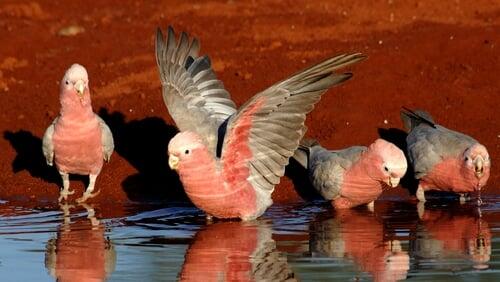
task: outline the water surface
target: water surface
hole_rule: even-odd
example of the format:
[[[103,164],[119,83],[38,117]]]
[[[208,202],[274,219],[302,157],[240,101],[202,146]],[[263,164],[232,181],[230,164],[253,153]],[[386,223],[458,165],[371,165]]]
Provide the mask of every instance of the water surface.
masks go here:
[[[261,219],[250,222],[228,221],[207,222],[202,212],[185,204],[140,205],[101,207],[97,205],[62,206],[23,208],[0,200],[0,275],[2,281],[167,281],[185,280],[190,281],[257,280],[318,281],[333,280],[392,281],[406,279],[417,281],[491,281],[500,280],[500,211],[499,198],[488,197],[479,208],[475,201],[461,205],[455,201],[427,203],[423,205],[389,199],[378,201],[374,213],[365,208],[334,212],[326,202],[290,205],[276,205],[270,208]]]

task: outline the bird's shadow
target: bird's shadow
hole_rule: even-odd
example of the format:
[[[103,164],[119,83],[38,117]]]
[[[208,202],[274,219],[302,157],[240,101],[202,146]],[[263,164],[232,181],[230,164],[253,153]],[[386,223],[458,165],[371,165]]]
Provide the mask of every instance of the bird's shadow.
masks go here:
[[[166,124],[163,119],[156,117],[150,117],[139,120],[125,121],[125,115],[119,112],[110,113],[105,109],[100,109],[99,114],[108,125],[113,133],[115,145],[115,152],[129,162],[138,172],[132,175],[126,176],[121,185],[129,200],[143,202],[172,201],[188,201],[187,197],[177,174],[168,167],[167,147],[170,140],[177,132],[176,127]],[[12,171],[16,173],[25,170],[29,172],[32,177],[39,178],[49,183],[61,185],[61,177],[55,168],[47,165],[42,150],[42,139],[25,130],[14,131],[4,131],[4,137],[18,153],[12,163]],[[87,186],[88,177],[71,175],[72,179],[82,180]]]
[[[287,166],[285,171],[285,175],[291,179],[294,186],[295,190],[301,198],[307,201],[324,200],[324,199],[316,190],[310,182],[308,173],[306,169],[300,165],[297,161],[292,158],[291,157],[289,163]]]
[[[61,185],[61,178],[56,169],[47,165],[45,158],[42,151],[42,139],[25,130],[20,130],[16,132],[8,131],[4,131],[4,139],[10,142],[11,145],[17,153],[15,158],[12,163],[12,171],[15,173],[25,170],[29,172],[32,177],[39,178],[47,182]]]
[[[391,128],[387,129],[383,128],[378,128],[378,133],[381,138],[396,145],[400,149],[404,152],[406,158],[408,161],[407,146],[406,138],[408,134],[404,131],[400,129],[396,128]],[[415,195],[416,191],[418,187],[418,180],[414,176],[414,171],[412,166],[408,165],[407,171],[404,177],[402,178],[400,183],[402,187],[408,190],[411,195]]]
[[[186,201],[188,200],[177,174],[169,168],[168,163],[167,149],[169,141],[179,131],[173,126],[169,125],[162,119],[158,117],[148,117],[143,119],[127,121],[125,119],[125,115],[116,111],[111,113],[107,110],[103,108],[99,110],[99,115],[107,124],[110,128],[113,134],[115,143],[115,152],[128,161],[138,172],[125,178],[121,184],[129,199],[133,201],[149,202],[154,201]]]

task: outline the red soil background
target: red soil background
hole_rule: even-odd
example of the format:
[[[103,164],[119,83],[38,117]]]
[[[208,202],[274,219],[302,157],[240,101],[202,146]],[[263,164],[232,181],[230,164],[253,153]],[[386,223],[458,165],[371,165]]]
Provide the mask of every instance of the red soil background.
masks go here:
[[[90,1],[33,1],[5,0],[0,3],[0,102],[2,106],[0,126],[3,135],[0,139],[0,199],[31,202],[52,202],[57,199],[60,180],[54,168],[46,167],[41,151],[41,138],[46,128],[59,112],[58,84],[66,69],[74,62],[82,63],[89,72],[94,109],[108,122],[115,136],[116,151],[98,178],[97,187],[103,192],[93,201],[104,202],[121,202],[151,200],[183,200],[182,188],[176,176],[167,166],[166,149],[168,141],[175,133],[175,127],[163,103],[154,55],[154,36],[156,27],[173,25],[176,31],[186,31],[200,40],[203,53],[210,55],[215,70],[239,106],[254,94],[293,73],[330,56],[347,52],[362,52],[370,56],[367,60],[353,67],[354,78],[326,94],[307,119],[308,136],[318,139],[325,146],[333,149],[358,144],[367,145],[379,136],[379,129],[403,128],[398,114],[401,106],[426,109],[443,125],[472,135],[489,149],[493,164],[490,180],[484,193],[499,193],[500,120],[498,116],[500,80],[500,3],[496,1],[392,1],[341,0],[337,1]],[[294,201],[301,199],[290,179],[285,176],[273,195],[276,202]],[[77,177],[71,183],[78,197],[83,190],[84,180]],[[392,138],[402,136],[399,130],[383,131]],[[398,188],[387,192],[408,195],[404,189]],[[71,27],[77,34],[61,35]]]

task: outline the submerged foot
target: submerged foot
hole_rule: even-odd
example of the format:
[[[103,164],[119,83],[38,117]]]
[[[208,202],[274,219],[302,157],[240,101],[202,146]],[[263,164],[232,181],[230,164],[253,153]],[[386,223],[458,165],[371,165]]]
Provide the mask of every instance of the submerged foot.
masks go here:
[[[424,189],[420,186],[419,186],[416,192],[416,196],[417,198],[420,202],[424,202],[426,201]]]

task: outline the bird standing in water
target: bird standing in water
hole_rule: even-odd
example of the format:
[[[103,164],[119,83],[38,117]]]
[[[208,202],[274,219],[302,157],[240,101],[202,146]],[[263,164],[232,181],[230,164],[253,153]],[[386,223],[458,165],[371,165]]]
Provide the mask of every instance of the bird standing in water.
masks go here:
[[[186,33],[182,33],[177,44],[173,30],[169,27],[166,38],[158,28],[156,43],[156,57],[163,89],[163,97],[169,112],[180,131],[168,144],[169,166],[178,172],[181,181],[188,196],[195,205],[206,212],[208,216],[214,216],[220,218],[239,218],[246,220],[257,218],[272,204],[271,194],[283,175],[285,167],[296,149],[306,130],[304,123],[307,113],[311,111],[326,90],[350,78],[351,74],[347,73],[337,74],[336,70],[364,59],[362,54],[342,55],[328,59],[316,65],[298,73],[274,85],[254,96],[238,110],[220,81],[215,76],[207,56],[198,56],[199,44],[196,39],[189,39]]]
[[[368,204],[372,209],[375,200],[382,194],[383,182],[391,187],[396,187],[407,170],[407,162],[403,152],[393,144],[382,139],[378,139],[368,147],[360,146],[355,146],[340,150],[331,151],[324,148],[314,140],[303,140],[295,153],[294,157],[308,172],[311,183],[316,190],[326,199],[332,201],[332,205],[337,209],[350,208],[364,204]]]
[[[433,119],[426,111],[414,111],[404,108],[401,112],[401,118],[408,133],[406,140],[409,162],[413,167],[416,179],[420,179],[416,195],[420,201],[425,201],[425,191],[431,190],[448,191],[462,194],[480,190],[486,184],[490,174],[491,161],[486,147],[471,137],[462,133],[448,129],[435,123]]]

